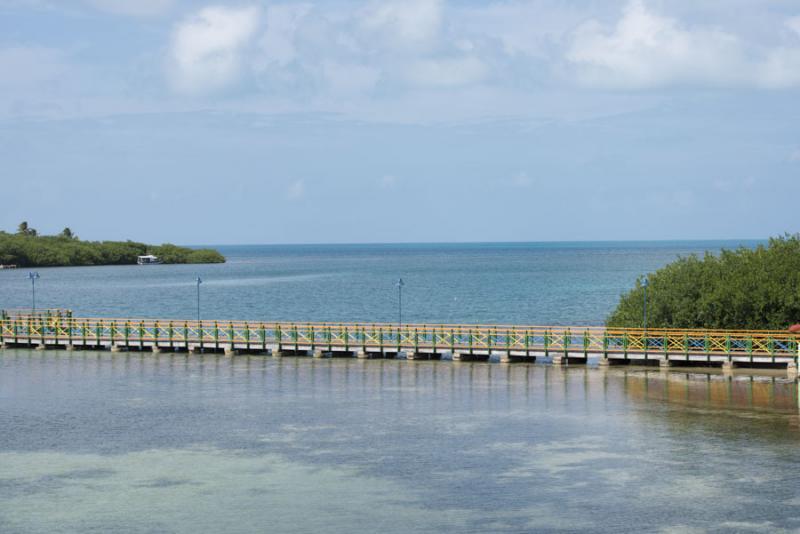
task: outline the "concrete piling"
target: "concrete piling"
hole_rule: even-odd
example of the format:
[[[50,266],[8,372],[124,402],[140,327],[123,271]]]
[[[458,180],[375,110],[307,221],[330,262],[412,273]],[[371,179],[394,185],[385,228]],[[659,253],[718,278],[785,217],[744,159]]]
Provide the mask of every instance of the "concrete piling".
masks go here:
[[[722,370],[723,374],[731,374],[733,373],[734,365],[733,361],[729,359],[729,360],[724,361],[722,365]]]

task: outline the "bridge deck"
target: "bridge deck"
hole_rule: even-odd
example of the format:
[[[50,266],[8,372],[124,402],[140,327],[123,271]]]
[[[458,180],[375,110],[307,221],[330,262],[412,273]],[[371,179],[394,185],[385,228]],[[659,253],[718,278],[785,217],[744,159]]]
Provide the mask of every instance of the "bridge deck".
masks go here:
[[[799,335],[778,331],[720,331],[660,329],[622,329],[597,327],[413,324],[248,322],[244,321],[197,321],[91,318],[72,317],[69,313],[48,311],[35,314],[26,313],[4,314],[0,320],[0,341],[5,345],[62,348],[111,348],[115,350],[216,350],[281,353],[356,354],[406,355],[409,359],[434,355],[450,354],[453,359],[487,359],[497,355],[503,361],[531,361],[537,358],[551,358],[559,362],[580,362],[597,357],[602,363],[627,362],[640,360],[714,365],[763,364],[797,367]]]

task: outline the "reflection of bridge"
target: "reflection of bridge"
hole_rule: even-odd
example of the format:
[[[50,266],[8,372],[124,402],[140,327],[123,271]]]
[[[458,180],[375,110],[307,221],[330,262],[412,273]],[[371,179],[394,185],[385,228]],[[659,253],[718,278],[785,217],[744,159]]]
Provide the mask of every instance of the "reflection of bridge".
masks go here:
[[[624,384],[626,395],[634,400],[649,401],[655,400],[707,408],[735,408],[776,410],[796,413],[798,409],[797,382],[771,376],[739,376],[735,377],[689,372],[685,374],[678,372],[666,374],[646,371],[641,373],[631,372],[625,375]]]
[[[38,348],[135,350],[140,351],[217,351],[232,355],[241,352],[291,356],[432,359],[448,358],[464,361],[532,362],[544,357],[555,363],[583,363],[596,358],[601,365],[636,363],[691,366],[720,366],[728,370],[736,366],[785,368],[797,371],[799,335],[777,331],[644,330],[589,327],[482,325],[260,322],[83,318],[73,317],[69,311],[49,310],[37,312],[4,312],[0,318],[0,340],[4,346],[34,346]]]

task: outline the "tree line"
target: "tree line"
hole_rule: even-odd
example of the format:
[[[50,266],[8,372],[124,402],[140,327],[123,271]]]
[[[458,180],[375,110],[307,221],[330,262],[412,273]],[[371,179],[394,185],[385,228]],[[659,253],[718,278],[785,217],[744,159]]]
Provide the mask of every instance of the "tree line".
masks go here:
[[[647,326],[654,328],[759,329],[772,329],[783,330],[792,324],[800,322],[800,234],[790,235],[770,239],[766,246],[761,245],[753,249],[744,247],[734,250],[723,250],[718,256],[707,252],[702,258],[695,255],[684,257],[647,276]],[[632,289],[621,297],[619,304],[607,319],[607,325],[615,327],[644,327],[644,278],[640,278]]]
[[[16,233],[0,232],[0,264],[24,267],[114,265],[136,264],[138,255],[155,254],[165,263],[221,263],[226,260],[219,252],[211,249],[193,249],[166,244],[156,246],[132,241],[82,241],[68,226],[60,234],[49,236],[41,235],[25,221],[19,225]]]

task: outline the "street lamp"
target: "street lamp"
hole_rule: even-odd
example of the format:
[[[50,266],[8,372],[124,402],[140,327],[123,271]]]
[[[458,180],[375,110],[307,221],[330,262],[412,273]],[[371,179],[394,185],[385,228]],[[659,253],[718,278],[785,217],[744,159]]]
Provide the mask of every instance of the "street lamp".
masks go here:
[[[36,308],[35,291],[35,281],[41,277],[37,272],[29,272],[29,279],[31,280],[32,288],[32,311],[35,315]]]
[[[397,281],[396,285],[398,289],[398,326],[402,326],[402,289],[405,284],[402,278]]]
[[[198,324],[200,321],[200,285],[202,284],[202,280],[199,276],[196,278],[197,296],[197,318]]]
[[[645,345],[644,349],[646,353],[649,344],[647,338],[647,290],[649,285],[649,281],[647,277],[645,277],[642,284],[644,290],[643,297],[643,318],[644,340]]]

